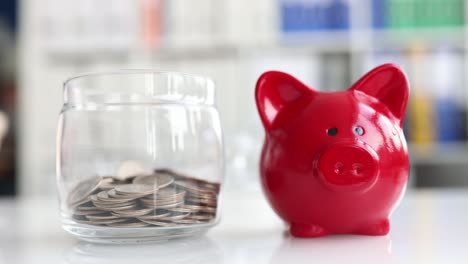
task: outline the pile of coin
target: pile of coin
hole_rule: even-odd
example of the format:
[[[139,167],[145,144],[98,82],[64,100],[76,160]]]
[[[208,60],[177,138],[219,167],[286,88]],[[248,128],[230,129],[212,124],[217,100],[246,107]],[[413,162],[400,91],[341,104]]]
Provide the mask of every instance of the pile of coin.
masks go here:
[[[67,203],[72,212],[72,220],[78,223],[102,226],[119,227],[168,227],[184,225],[210,223],[216,218],[218,198],[220,187],[219,183],[214,183],[186,176],[167,169],[156,169],[154,173],[129,177],[125,179],[110,176],[106,177],[95,176],[79,183],[69,194]]]

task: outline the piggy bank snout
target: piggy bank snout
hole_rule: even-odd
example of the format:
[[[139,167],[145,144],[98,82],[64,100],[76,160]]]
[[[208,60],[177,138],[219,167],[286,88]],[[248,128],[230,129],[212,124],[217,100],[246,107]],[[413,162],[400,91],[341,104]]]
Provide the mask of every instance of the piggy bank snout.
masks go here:
[[[373,183],[374,183],[379,173],[378,158],[376,153],[369,147],[364,144],[360,144],[355,142],[345,143],[336,143],[331,145],[316,157],[316,168],[319,174],[327,184],[334,186],[360,186],[364,185],[368,186]]]

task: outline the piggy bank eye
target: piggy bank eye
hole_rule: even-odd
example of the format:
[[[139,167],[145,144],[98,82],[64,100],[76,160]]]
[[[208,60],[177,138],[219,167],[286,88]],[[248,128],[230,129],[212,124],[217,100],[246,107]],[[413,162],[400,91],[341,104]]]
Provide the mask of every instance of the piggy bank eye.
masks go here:
[[[330,127],[327,131],[327,133],[329,136],[333,136],[337,135],[338,131],[337,128],[333,127],[331,129]]]
[[[362,127],[358,126],[354,128],[354,133],[359,136],[360,136],[364,134],[364,129]]]

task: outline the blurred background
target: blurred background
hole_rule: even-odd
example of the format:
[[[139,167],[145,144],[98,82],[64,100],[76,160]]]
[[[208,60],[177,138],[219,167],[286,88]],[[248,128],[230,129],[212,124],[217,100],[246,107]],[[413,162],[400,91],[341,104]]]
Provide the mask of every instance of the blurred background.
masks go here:
[[[208,75],[216,81],[218,102],[225,134],[226,154],[226,182],[233,188],[258,190],[257,164],[264,135],[254,103],[254,82],[263,71],[275,69],[289,72],[318,90],[344,90],[374,66],[388,62],[398,63],[408,73],[412,87],[411,100],[405,124],[405,131],[410,148],[412,165],[411,188],[468,187],[467,109],[468,105],[467,75],[468,26],[464,25],[468,12],[468,3],[462,0],[151,0],[41,0],[1,0],[0,8],[0,195],[33,195],[55,194],[55,143],[57,120],[62,104],[62,83],[66,78],[84,72],[130,68],[148,68]]]

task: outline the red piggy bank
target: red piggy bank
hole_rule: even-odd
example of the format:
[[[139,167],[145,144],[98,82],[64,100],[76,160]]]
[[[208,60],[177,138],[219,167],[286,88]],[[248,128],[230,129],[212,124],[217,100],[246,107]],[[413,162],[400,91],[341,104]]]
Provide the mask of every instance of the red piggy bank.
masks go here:
[[[291,235],[298,237],[316,237],[332,234],[386,235],[390,230],[389,217],[403,195],[409,176],[409,161],[406,143],[402,130],[402,126],[409,95],[409,86],[407,78],[400,68],[391,64],[386,64],[373,69],[347,90],[338,92],[319,92],[309,87],[286,73],[274,71],[264,73],[259,79],[256,86],[256,102],[266,133],[260,164],[261,179],[264,191],[271,205],[278,215],[289,224]]]

